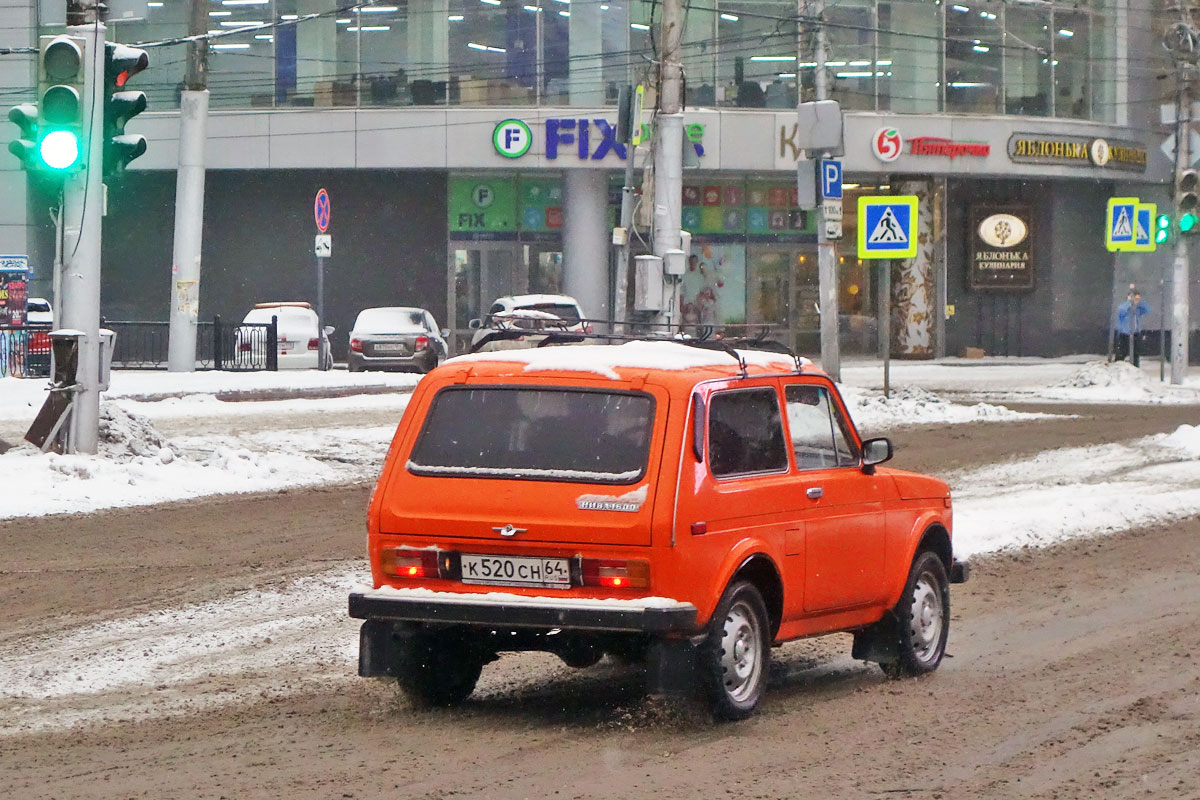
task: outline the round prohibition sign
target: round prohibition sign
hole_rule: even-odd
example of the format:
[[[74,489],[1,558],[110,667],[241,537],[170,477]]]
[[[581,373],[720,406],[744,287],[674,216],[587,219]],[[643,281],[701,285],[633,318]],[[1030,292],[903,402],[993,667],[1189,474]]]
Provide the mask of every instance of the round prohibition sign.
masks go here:
[[[325,233],[328,229],[331,219],[331,203],[329,195],[325,188],[320,188],[316,195],[314,203],[314,216],[317,227],[321,233]]]
[[[493,132],[493,146],[498,154],[507,158],[518,158],[524,155],[531,147],[533,140],[532,131],[527,123],[518,119],[507,119],[497,124]]]

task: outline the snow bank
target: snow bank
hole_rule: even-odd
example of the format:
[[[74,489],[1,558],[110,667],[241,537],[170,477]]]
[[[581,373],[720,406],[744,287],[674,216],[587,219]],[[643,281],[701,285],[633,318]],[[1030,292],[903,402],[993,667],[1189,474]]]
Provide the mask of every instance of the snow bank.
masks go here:
[[[1047,418],[1055,415],[1014,411],[1005,407],[986,403],[967,405],[952,403],[919,387],[908,386],[892,391],[890,397],[884,397],[883,393],[841,385],[839,389],[857,428],[861,431],[875,431],[918,424],[956,424],[985,421],[999,422]]]

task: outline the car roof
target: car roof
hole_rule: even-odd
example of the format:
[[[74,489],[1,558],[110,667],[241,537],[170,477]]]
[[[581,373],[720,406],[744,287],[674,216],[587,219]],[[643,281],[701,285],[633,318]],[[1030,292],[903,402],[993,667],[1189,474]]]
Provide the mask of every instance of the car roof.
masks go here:
[[[527,306],[547,304],[561,304],[579,306],[578,301],[573,297],[561,294],[525,294],[521,295],[511,295],[498,298],[494,303],[516,306]]]
[[[255,304],[254,308],[257,309],[281,307],[291,307],[311,309],[312,307],[310,303],[302,301],[279,301],[277,302],[267,302]]]
[[[604,378],[617,381],[632,381],[636,376],[653,377],[655,382],[688,388],[706,380],[792,373],[797,372],[797,361],[789,354],[760,350],[736,350],[746,365],[744,374],[741,365],[728,351],[664,341],[637,340],[616,345],[578,345],[566,347],[545,347],[477,353],[460,356],[447,361],[443,369],[453,369],[455,365],[468,368],[472,377],[499,378],[549,375],[570,380]],[[806,358],[798,360],[804,374],[823,374]]]

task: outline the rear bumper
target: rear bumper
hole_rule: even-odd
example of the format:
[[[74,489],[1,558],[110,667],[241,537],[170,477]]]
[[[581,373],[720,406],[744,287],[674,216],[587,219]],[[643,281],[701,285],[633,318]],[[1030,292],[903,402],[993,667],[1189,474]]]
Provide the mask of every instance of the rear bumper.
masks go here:
[[[360,368],[369,369],[395,369],[410,370],[414,369],[423,370],[428,367],[430,358],[423,352],[407,356],[369,356],[351,351],[347,358],[348,363]]]
[[[665,634],[693,632],[696,628],[697,609],[692,604],[658,598],[652,601],[610,601],[575,598],[517,596],[504,593],[466,594],[403,590],[377,590],[351,593],[349,597],[349,616],[360,619],[452,624],[507,628],[556,628],[571,631]]]

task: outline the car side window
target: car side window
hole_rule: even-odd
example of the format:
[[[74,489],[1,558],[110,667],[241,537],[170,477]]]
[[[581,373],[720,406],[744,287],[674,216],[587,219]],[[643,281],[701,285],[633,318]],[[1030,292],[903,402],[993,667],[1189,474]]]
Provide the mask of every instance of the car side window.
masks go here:
[[[710,469],[715,476],[722,476],[787,470],[788,463],[777,394],[773,388],[765,387],[760,389],[738,390],[714,394],[709,401],[708,418]]]
[[[792,385],[785,388],[788,420],[794,457],[799,471],[835,467],[839,464],[828,394],[823,387],[808,385]]]
[[[848,421],[843,415],[836,404],[831,403],[830,408],[834,422],[833,426],[835,446],[838,457],[839,466],[858,466],[860,459],[860,454]]]

